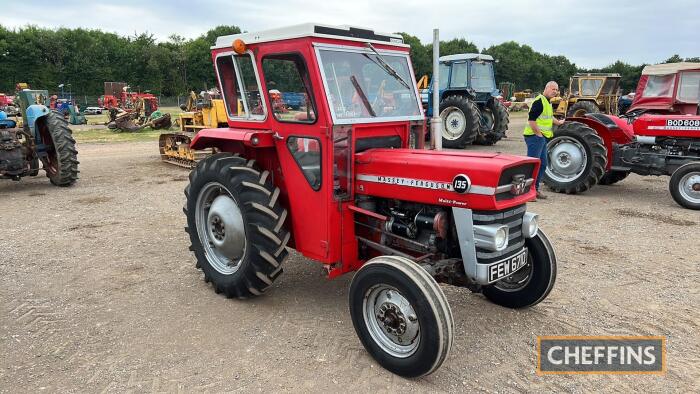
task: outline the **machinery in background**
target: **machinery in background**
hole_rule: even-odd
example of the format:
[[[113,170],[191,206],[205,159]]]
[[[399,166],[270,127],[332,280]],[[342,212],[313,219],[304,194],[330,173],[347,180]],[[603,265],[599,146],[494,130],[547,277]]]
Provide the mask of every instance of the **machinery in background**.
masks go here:
[[[149,92],[135,92],[131,91],[127,83],[123,82],[104,82],[104,95],[98,99],[98,105],[103,108],[107,109],[118,108],[128,112],[135,109],[139,106],[144,112],[145,116],[149,116],[158,109],[159,105],[158,98]]]
[[[619,89],[621,75],[616,73],[578,73],[571,77],[568,89],[564,97],[556,97],[551,100],[554,110],[554,115],[558,117],[581,117],[588,113],[603,113],[615,115],[618,113],[618,101],[620,96]]]
[[[198,95],[192,91],[187,100],[181,107],[185,112],[178,114],[177,122],[179,126],[179,132],[161,134],[159,141],[159,148],[162,161],[187,168],[193,168],[200,159],[217,152],[212,148],[203,150],[194,150],[189,147],[194,136],[202,129],[224,127],[228,126],[225,106],[218,89],[213,89],[209,91],[203,91]]]
[[[22,117],[22,126],[18,127],[16,121],[7,119],[4,112],[0,112],[0,179],[11,179],[17,181],[26,176],[35,176],[39,174],[41,164],[52,184],[59,186],[71,186],[78,178],[78,167],[77,152],[71,131],[62,115],[49,109],[46,105],[48,98],[48,91],[30,90],[26,84],[18,84],[18,89],[15,101],[19,103],[20,110]]]
[[[439,112],[443,122],[442,133],[442,143],[444,147],[455,148],[463,148],[468,144],[492,145],[505,136],[509,122],[509,114],[502,100],[501,92],[497,89],[493,67],[494,59],[490,55],[478,54],[457,54],[440,57],[440,105]],[[432,101],[428,99],[426,116],[433,116]],[[427,93],[422,98],[427,100],[434,88],[432,81]]]
[[[643,70],[634,95],[632,102],[627,110],[621,113],[632,113],[683,114],[695,114],[698,103],[697,89],[700,84],[700,63],[681,62],[646,66]]]

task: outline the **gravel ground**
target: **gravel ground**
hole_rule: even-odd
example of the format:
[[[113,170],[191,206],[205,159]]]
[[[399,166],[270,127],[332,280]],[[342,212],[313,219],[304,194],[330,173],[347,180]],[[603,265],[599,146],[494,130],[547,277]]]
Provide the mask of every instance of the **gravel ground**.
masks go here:
[[[293,253],[282,276],[265,296],[244,302],[216,295],[195,267],[184,230],[185,220],[181,210],[188,171],[158,162],[157,142],[132,143],[80,145],[81,179],[75,187],[64,189],[51,186],[45,177],[27,178],[20,182],[0,181],[1,222],[5,230],[0,242],[0,393],[49,391],[74,392],[314,391],[431,392],[483,391],[492,392],[554,391],[579,392],[604,391],[692,392],[700,390],[699,278],[700,264],[700,212],[685,210],[675,204],[668,193],[667,178],[631,176],[616,186],[600,186],[580,197],[549,193],[549,200],[531,204],[559,254],[558,282],[547,300],[529,310],[517,311],[500,308],[463,288],[443,287],[454,313],[456,334],[452,353],[439,371],[419,380],[407,380],[386,372],[369,357],[354,333],[347,306],[350,274],[332,281],[325,280],[318,264]],[[535,347],[537,335],[667,335],[668,372],[664,375],[607,375],[537,376]],[[512,136],[487,150],[523,153],[526,147],[518,135],[523,123],[521,117],[511,124]]]

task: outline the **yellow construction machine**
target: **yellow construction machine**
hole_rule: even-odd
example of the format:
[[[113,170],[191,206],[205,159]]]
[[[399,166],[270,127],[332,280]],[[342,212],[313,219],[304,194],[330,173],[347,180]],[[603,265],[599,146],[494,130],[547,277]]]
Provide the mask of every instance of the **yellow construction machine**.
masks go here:
[[[551,100],[554,110],[554,115],[561,118],[566,117],[582,117],[588,113],[602,113],[614,115],[618,113],[618,105],[621,75],[616,73],[578,73],[571,77],[568,89],[566,93],[563,97],[556,97]]]
[[[160,135],[159,142],[160,154],[162,161],[188,168],[194,168],[199,160],[211,154],[216,153],[213,148],[206,150],[194,150],[190,149],[191,140],[199,130],[208,128],[227,127],[227,120],[225,104],[216,90],[203,92],[198,95],[191,91],[186,103],[180,107],[186,112],[179,113],[176,121],[181,131],[174,133],[164,133]]]

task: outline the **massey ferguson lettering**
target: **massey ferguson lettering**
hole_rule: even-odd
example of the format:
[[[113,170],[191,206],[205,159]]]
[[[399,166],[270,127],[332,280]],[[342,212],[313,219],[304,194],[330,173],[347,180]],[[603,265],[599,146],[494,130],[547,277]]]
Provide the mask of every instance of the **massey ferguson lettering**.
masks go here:
[[[452,184],[444,182],[398,177],[394,177],[370,175],[360,174],[362,175],[358,175],[358,180],[377,183],[381,183],[395,185],[427,189],[453,191]]]

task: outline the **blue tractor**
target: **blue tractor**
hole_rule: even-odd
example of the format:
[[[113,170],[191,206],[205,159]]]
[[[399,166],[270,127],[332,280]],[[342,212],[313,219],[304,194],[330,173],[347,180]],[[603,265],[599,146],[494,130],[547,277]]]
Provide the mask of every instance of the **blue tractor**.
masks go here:
[[[507,109],[498,98],[500,93],[496,86],[493,64],[494,60],[491,56],[482,54],[458,54],[439,57],[440,84],[439,88],[440,104],[439,113],[443,122],[442,141],[443,147],[454,148],[463,148],[468,144],[492,145],[504,137],[508,127],[509,118]],[[432,81],[427,95],[423,95],[424,104],[427,99],[427,116],[432,116],[433,110],[431,97],[433,88]]]
[[[16,94],[20,105],[23,123],[22,127],[18,127],[15,121],[7,119],[4,113],[0,111],[0,179],[20,180],[21,177],[38,175],[41,165],[52,184],[59,186],[71,186],[78,178],[78,167],[77,152],[70,128],[62,115],[49,109],[44,103],[49,98],[46,91],[23,89]]]

